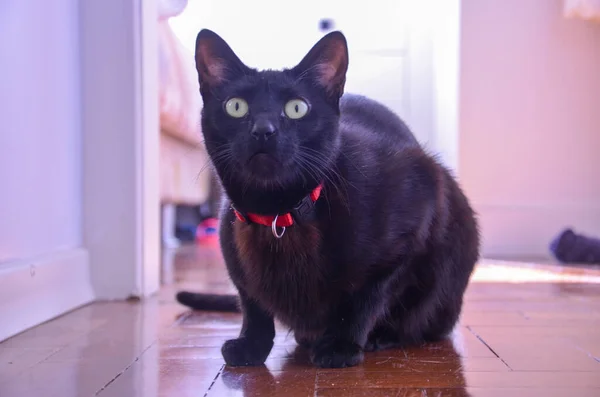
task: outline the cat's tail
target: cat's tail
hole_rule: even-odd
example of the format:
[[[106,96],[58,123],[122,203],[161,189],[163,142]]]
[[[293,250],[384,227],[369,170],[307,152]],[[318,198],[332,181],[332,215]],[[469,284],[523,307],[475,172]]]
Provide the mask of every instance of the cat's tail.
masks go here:
[[[223,295],[211,294],[197,293],[185,291],[179,291],[176,296],[176,300],[180,303],[194,310],[228,312],[240,312],[238,301],[238,297],[235,295]]]

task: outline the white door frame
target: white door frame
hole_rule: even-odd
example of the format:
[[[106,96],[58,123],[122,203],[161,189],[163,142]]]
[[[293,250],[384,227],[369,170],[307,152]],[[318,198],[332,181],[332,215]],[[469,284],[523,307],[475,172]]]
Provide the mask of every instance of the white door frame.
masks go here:
[[[97,299],[124,299],[130,297],[147,297],[159,289],[160,261],[159,148],[157,10],[156,0],[105,0],[100,2],[88,1],[80,3],[80,37],[82,81],[83,149],[83,243],[89,253],[92,285]]]
[[[459,125],[458,121],[459,107],[459,80],[460,0],[411,0],[408,39],[408,60],[407,77],[409,88],[409,114],[406,120],[413,131],[419,131],[419,135],[426,137],[425,145],[428,150],[440,156],[440,160],[458,176],[459,142]]]

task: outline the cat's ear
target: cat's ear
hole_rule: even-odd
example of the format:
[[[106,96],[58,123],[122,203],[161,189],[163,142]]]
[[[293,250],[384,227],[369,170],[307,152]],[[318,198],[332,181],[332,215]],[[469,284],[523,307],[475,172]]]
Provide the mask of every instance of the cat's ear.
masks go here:
[[[213,87],[230,80],[237,75],[242,75],[249,70],[236,55],[226,42],[218,35],[212,31],[207,29],[203,29],[198,33],[196,41],[195,58],[201,92],[208,87]]]
[[[326,35],[317,42],[297,66],[291,70],[298,76],[310,76],[320,85],[324,88],[329,95],[339,98],[343,94],[348,64],[348,54],[347,43],[344,35],[339,31],[335,31]]]

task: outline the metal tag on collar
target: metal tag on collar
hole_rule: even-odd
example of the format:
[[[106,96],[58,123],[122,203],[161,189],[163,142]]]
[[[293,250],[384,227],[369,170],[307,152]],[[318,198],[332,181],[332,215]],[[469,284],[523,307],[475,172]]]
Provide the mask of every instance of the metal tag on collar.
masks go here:
[[[278,232],[277,222],[278,218],[278,215],[276,215],[271,225],[272,233],[275,238],[280,239],[282,238],[285,233],[286,229],[286,227],[281,227],[281,232]]]

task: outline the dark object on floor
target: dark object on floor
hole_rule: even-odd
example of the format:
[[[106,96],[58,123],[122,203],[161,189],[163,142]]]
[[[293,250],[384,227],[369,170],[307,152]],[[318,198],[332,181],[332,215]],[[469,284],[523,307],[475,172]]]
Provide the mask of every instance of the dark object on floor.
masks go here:
[[[211,245],[218,244],[219,240],[218,233],[219,221],[215,218],[208,218],[203,221],[198,226],[196,230],[196,242],[201,245]]]
[[[593,264],[600,264],[600,239],[589,237],[574,233],[571,229],[566,229],[556,238],[552,242],[550,246],[550,250],[558,260],[564,263]]]

